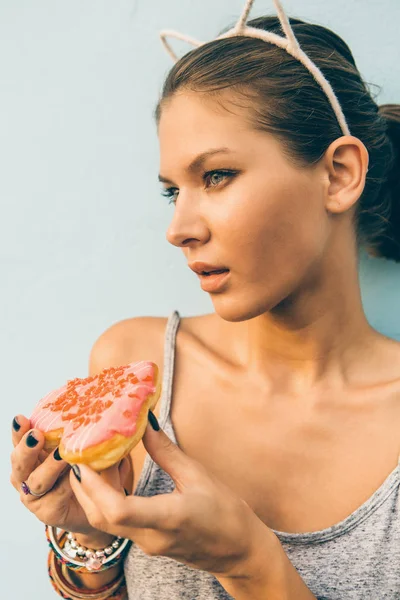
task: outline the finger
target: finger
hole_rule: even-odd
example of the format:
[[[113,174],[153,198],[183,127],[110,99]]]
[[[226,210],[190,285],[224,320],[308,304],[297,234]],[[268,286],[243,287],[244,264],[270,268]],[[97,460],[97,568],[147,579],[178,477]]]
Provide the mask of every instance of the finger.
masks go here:
[[[124,458],[121,462],[119,466],[120,478],[121,483],[125,491],[126,495],[131,494],[133,490],[133,477],[134,477],[132,460],[129,454],[128,456]]]
[[[71,485],[91,524],[105,531],[117,532],[115,527],[121,527],[165,529],[169,526],[168,522],[171,515],[175,510],[175,496],[171,494],[162,494],[151,497],[128,496],[116,490],[97,473],[85,465],[81,464],[78,467],[80,481],[71,475]],[[96,524],[91,521],[92,514]],[[76,474],[76,464],[73,468]]]
[[[120,474],[120,470],[119,468],[122,461],[119,462],[104,470],[100,472],[101,478],[105,481],[111,486],[118,491],[121,491],[123,488],[121,481]]]
[[[11,454],[12,474],[12,478],[16,483],[17,486],[28,478],[30,473],[37,467],[39,455],[43,447],[45,439],[43,434],[37,430],[31,429],[27,432],[26,432]]]
[[[24,416],[19,414],[14,417],[12,424],[12,442],[14,447],[19,443],[21,439],[27,432],[31,427],[30,420]]]
[[[46,493],[52,489],[64,471],[69,468],[68,463],[61,458],[57,449],[49,455],[42,463],[33,470],[25,481],[31,491],[37,494]],[[28,498],[34,500],[39,499],[33,495]]]
[[[120,493],[116,492],[107,480],[109,473],[104,476],[91,470],[88,466],[86,468],[90,473],[94,472],[96,476],[89,486],[81,484],[82,474],[85,470],[85,466],[81,465],[72,465],[70,476],[70,485],[90,524],[96,529],[111,533],[115,533],[109,529],[107,519],[102,511],[102,507],[103,503],[99,501],[98,492],[90,488],[90,485],[104,486],[120,496]],[[85,479],[90,479],[90,476]]]
[[[12,442],[14,447],[18,444],[24,435],[28,432],[31,427],[30,420],[23,415],[19,414],[13,418],[12,423]],[[41,462],[49,455],[49,452],[43,449],[39,454],[39,458]]]
[[[201,470],[201,464],[189,457],[168,437],[162,429],[156,430],[149,424],[142,439],[144,445],[153,460],[166,472],[171,476],[175,483],[178,490],[179,491],[197,479]]]

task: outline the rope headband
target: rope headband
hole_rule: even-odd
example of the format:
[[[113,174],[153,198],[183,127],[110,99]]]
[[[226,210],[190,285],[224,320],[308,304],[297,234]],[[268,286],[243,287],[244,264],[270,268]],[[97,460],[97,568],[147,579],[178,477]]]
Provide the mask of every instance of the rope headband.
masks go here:
[[[243,12],[235,26],[227,32],[215,38],[216,40],[230,37],[241,36],[251,37],[261,39],[284,49],[295,58],[301,62],[309,71],[325,93],[334,111],[344,136],[345,135],[351,135],[344,115],[337,97],[328,81],[319,69],[301,48],[295,36],[291,26],[281,4],[280,0],[273,0],[275,5],[280,23],[286,37],[278,35],[274,33],[247,26],[247,20],[254,1],[255,0],[247,0]],[[162,30],[160,33],[161,40],[166,50],[175,62],[179,59],[172,49],[166,38],[174,38],[186,42],[195,47],[199,47],[208,42],[201,42],[181,33],[171,30]]]

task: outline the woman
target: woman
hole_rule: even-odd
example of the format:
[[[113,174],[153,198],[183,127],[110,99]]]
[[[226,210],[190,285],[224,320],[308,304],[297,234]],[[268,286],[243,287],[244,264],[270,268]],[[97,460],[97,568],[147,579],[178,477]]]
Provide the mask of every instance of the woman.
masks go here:
[[[90,373],[147,357],[164,367],[164,392],[141,444],[131,454],[133,466],[127,460],[99,475],[82,466],[71,469],[55,454],[45,457],[42,437],[21,414],[14,422],[13,484],[19,492],[23,481],[30,493],[21,496],[26,505],[42,522],[68,530],[78,543],[93,549],[106,547],[117,535],[134,541],[122,569],[121,561],[101,573],[75,572],[66,566],[58,577],[52,560],[55,589],[71,598],[122,598],[126,582],[129,599],[206,598],[280,598],[346,600],[400,596],[398,565],[400,534],[399,494],[400,478],[400,344],[371,328],[362,308],[358,276],[358,248],[362,244],[376,255],[400,261],[400,106],[377,106],[360,75],[348,46],[329,29],[291,18],[290,23],[302,48],[331,82],[351,133],[345,136],[327,96],[304,65],[278,46],[250,37],[216,39],[181,58],[168,75],[156,112],[161,158],[160,178],[165,194],[176,207],[167,235],[169,242],[182,249],[190,268],[199,276],[202,289],[209,293],[216,312],[194,318],[130,318],[111,327],[95,342],[90,359]],[[273,16],[250,20],[251,27],[280,34],[279,20]]]

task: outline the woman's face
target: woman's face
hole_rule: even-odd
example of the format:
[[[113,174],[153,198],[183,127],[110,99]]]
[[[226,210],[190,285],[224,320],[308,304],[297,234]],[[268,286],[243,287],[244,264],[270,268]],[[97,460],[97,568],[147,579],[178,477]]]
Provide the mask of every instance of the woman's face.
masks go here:
[[[207,95],[186,92],[176,94],[163,108],[159,126],[160,154],[160,176],[165,192],[175,203],[172,220],[167,232],[168,241],[182,249],[189,265],[200,271],[228,270],[221,274],[200,276],[202,287],[209,292],[217,314],[229,321],[241,321],[270,311],[300,287],[315,271],[328,243],[331,226],[325,203],[328,176],[319,165],[307,168],[296,167],[288,161],[277,138],[267,133],[255,131],[241,113],[226,111]]]

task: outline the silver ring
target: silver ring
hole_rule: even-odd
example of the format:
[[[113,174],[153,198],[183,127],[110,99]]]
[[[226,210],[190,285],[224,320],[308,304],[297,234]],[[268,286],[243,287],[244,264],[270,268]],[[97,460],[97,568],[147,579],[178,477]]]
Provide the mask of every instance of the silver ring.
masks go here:
[[[46,491],[42,493],[37,493],[32,491],[29,486],[24,480],[21,484],[21,488],[24,494],[27,495],[31,495],[38,498],[43,496],[48,493],[49,490]]]

